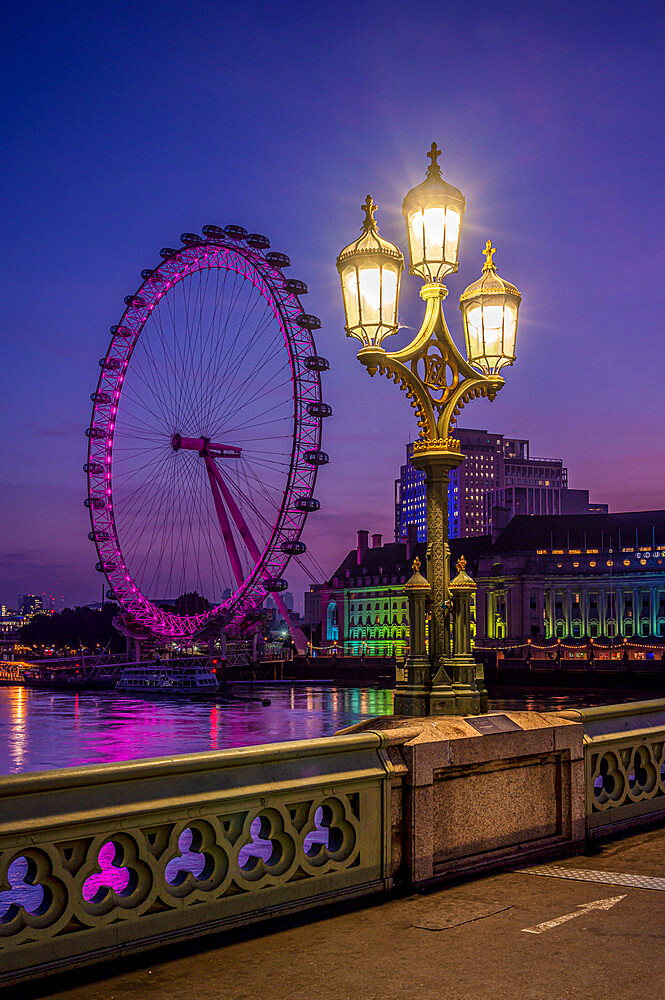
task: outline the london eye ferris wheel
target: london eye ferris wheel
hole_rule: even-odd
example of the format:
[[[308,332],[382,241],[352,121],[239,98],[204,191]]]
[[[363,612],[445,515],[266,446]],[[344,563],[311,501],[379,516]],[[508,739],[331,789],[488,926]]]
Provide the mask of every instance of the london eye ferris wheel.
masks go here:
[[[306,283],[283,275],[291,260],[284,254],[270,251],[269,239],[234,225],[223,228],[206,225],[200,235],[183,233],[179,249],[163,248],[159,265],[141,272],[142,283],[134,294],[127,296],[121,320],[114,326],[94,394],[86,466],[91,533],[98,555],[97,569],[105,575],[114,597],[137,625],[166,640],[193,637],[214,619],[237,625],[270,594],[285,613],[280,593],[288,587],[283,575],[290,558],[303,556],[306,546],[300,538],[307,515],[320,507],[314,491],[318,468],[329,461],[321,446],[322,421],[333,412],[321,397],[321,375],[330,365],[317,353],[313,333],[321,326],[319,319],[303,310],[300,299],[307,291]],[[181,598],[194,593],[206,599],[192,604]]]

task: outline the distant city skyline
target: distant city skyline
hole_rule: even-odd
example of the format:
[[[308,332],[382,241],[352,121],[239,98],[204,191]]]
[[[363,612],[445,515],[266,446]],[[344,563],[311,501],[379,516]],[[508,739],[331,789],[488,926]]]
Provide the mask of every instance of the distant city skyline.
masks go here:
[[[556,3],[443,8],[427,1],[417,11],[371,1],[362,6],[305,10],[297,4],[172,8],[146,3],[127,15],[77,2],[60,7],[14,5],[5,18],[4,229],[9,248],[3,270],[3,424],[0,489],[0,601],[11,607],[20,593],[58,591],[69,605],[98,601],[102,586],[84,507],[85,428],[109,326],[119,320],[125,296],[181,232],[235,222],[266,235],[294,260],[289,274],[308,282],[307,308],[323,320],[315,340],[332,367],[324,377],[324,399],[334,407],[322,442],[332,461],[320,473],[316,494],[322,509],[308,519],[303,538],[326,576],[333,570],[359,527],[393,537],[393,480],[414,425],[409,403],[381,376],[368,380],[345,336],[335,255],[360,229],[362,199],[373,194],[381,233],[406,248],[400,200],[425,175],[427,149],[435,138],[443,149],[442,174],[465,193],[468,208],[462,227],[459,274],[450,276],[446,317],[461,345],[457,300],[462,289],[480,273],[484,240],[493,238],[498,268],[523,294],[516,362],[494,404],[477,399],[464,414],[469,426],[494,427],[538,441],[538,453],[564,455],[572,488],[586,488],[616,511],[665,508],[659,350],[663,135],[652,116],[665,97],[665,80],[654,68],[665,37],[663,7],[646,3],[631,11]],[[401,323],[411,329],[422,315],[417,279],[405,277]],[[294,561],[285,575],[298,607],[310,580]]]

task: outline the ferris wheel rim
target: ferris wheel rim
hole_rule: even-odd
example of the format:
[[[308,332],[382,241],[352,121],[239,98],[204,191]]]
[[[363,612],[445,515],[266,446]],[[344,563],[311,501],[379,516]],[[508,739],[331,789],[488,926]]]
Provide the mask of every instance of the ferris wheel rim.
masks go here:
[[[322,405],[320,371],[304,363],[317,355],[311,325],[304,321],[317,320],[305,314],[297,293],[287,287],[282,268],[289,259],[274,253],[274,264],[257,248],[246,246],[237,238],[203,237],[167,254],[146,276],[136,292],[125,299],[126,307],[118,325],[111,330],[111,340],[101,365],[88,431],[87,498],[93,538],[99,558],[97,566],[103,572],[120,605],[139,624],[162,638],[186,638],[194,636],[211,620],[225,614],[231,624],[240,622],[250,608],[258,607],[271,591],[263,584],[281,577],[291,557],[280,548],[280,544],[299,541],[308,513],[307,499],[312,500],[319,465],[305,459],[306,453],[320,455],[322,419],[314,414]],[[280,510],[259,559],[230,597],[203,612],[191,615],[173,613],[160,608],[137,584],[123,554],[116,523],[113,500],[113,451],[115,428],[124,380],[135,348],[154,309],[171,288],[195,273],[214,267],[231,271],[251,282],[265,300],[279,326],[290,364],[293,435],[290,460]],[[306,501],[296,508],[296,500]]]

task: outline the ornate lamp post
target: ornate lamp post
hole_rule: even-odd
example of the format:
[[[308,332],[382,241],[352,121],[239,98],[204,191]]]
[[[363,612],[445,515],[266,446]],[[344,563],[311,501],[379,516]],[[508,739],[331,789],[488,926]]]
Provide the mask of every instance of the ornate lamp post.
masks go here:
[[[421,714],[424,703],[436,714],[452,714],[469,704],[468,678],[456,677],[452,653],[450,618],[451,601],[448,535],[448,502],[449,474],[463,462],[459,441],[452,436],[459,412],[470,399],[483,396],[493,400],[505,382],[498,372],[514,362],[518,313],[521,297],[517,288],[500,277],[493,262],[494,249],[488,239],[481,277],[463,292],[460,301],[466,340],[466,359],[459,352],[446,325],[442,304],[448,293],[442,279],[458,270],[458,250],[465,200],[461,192],[443,179],[438,162],[441,150],[432,142],[426,180],[407,193],[402,206],[407,230],[411,274],[417,274],[424,282],[419,293],[427,306],[421,329],[406,348],[387,354],[381,343],[398,330],[397,314],[403,258],[400,249],[380,236],[374,216],[377,208],[369,194],[362,208],[365,216],[360,237],[341,251],[337,259],[344,302],[347,335],[362,342],[357,357],[371,375],[384,374],[405,391],[415,411],[420,437],[414,444],[413,465],[425,472],[428,540],[427,574],[431,592],[430,650],[431,678],[423,682],[421,668],[405,664],[406,675],[395,691],[395,711],[401,714]],[[464,688],[462,699],[456,699],[456,685]]]

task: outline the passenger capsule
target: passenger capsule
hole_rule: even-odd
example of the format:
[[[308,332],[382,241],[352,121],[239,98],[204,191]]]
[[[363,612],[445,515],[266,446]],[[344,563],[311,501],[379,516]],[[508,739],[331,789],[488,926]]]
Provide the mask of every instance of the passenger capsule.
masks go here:
[[[284,253],[273,251],[266,254],[266,261],[273,266],[277,268],[282,268],[289,267],[291,264],[290,258]]]
[[[306,463],[313,465],[321,466],[329,463],[329,455],[324,451],[316,449],[305,451],[303,457]]]
[[[89,540],[93,542],[98,541],[98,542],[107,541],[110,537],[108,532],[102,531],[97,532],[89,531],[88,536]]]
[[[323,418],[330,416],[333,412],[332,408],[329,404],[322,402],[311,402],[307,404],[306,409],[307,413],[311,416]]]
[[[270,245],[270,239],[263,235],[254,233],[252,234],[247,234],[246,241],[253,249],[264,250],[269,249]]]
[[[145,301],[141,296],[135,295],[129,295],[124,298],[125,304],[130,307],[141,308],[145,306]]]
[[[228,225],[224,227],[224,234],[231,239],[238,241],[243,240],[248,234],[247,230],[243,227],[238,225]]]
[[[198,234],[186,232],[181,234],[180,239],[183,244],[194,244],[199,243],[203,240]]]
[[[99,474],[103,472],[103,467],[100,463],[92,462],[87,462],[82,466],[84,473]]]
[[[83,502],[83,505],[89,509],[100,510],[106,508],[106,502],[104,498],[98,497],[94,497],[90,498],[86,498]]]
[[[308,290],[307,284],[302,280],[291,278],[289,278],[284,281],[284,288],[288,293],[299,296],[307,294]]]
[[[224,239],[224,231],[221,227],[214,225],[206,225],[202,227],[202,232],[207,238],[212,239]]]
[[[295,317],[294,322],[299,326],[311,330],[317,330],[321,328],[321,321],[318,317],[311,314],[302,313]]]
[[[90,395],[90,400],[94,403],[99,405],[103,405],[107,404],[111,402],[111,397],[108,393],[102,392],[95,392]]]
[[[294,501],[293,506],[296,510],[303,511],[308,513],[318,511],[320,508],[320,501],[312,497],[300,497]]]
[[[288,582],[280,578],[270,578],[263,581],[263,585],[268,592],[272,593],[283,592],[288,589]]]
[[[322,372],[327,371],[331,368],[328,360],[320,356],[310,356],[304,359],[304,365],[308,370]]]
[[[304,542],[297,540],[287,540],[281,544],[281,551],[286,554],[291,556],[304,554],[306,551],[306,546]]]
[[[96,426],[92,426],[85,429],[85,434],[88,438],[95,439],[100,439],[106,437],[107,433],[105,429]]]
[[[100,358],[98,364],[99,362],[100,367],[106,370],[118,370],[121,366],[121,361],[116,358]]]
[[[95,564],[95,568],[99,573],[111,572],[116,569],[116,563],[109,561],[103,562],[98,562]]]

